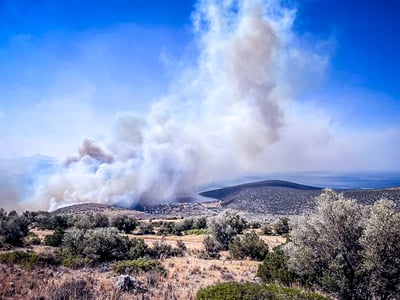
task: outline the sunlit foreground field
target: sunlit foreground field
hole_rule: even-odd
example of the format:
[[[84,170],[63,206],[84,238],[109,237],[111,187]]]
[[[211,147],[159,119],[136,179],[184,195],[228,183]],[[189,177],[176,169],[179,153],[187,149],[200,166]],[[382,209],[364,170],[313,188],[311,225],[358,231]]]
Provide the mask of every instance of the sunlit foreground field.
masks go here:
[[[88,266],[77,269],[60,266],[49,266],[41,267],[4,263],[0,265],[1,270],[0,277],[0,294],[2,299],[86,299],[84,295],[86,289],[91,291],[92,298],[88,295],[88,299],[195,299],[196,293],[199,289],[216,283],[229,281],[246,282],[259,282],[260,280],[257,276],[257,268],[261,262],[248,259],[239,260],[230,258],[229,251],[221,251],[220,259],[201,259],[199,254],[204,248],[203,241],[206,234],[175,236],[177,235],[163,236],[151,234],[142,235],[128,234],[129,239],[137,238],[142,239],[151,247],[157,242],[176,247],[178,242],[183,242],[186,248],[182,256],[177,257],[159,258],[160,262],[167,272],[167,276],[154,272],[143,272],[134,277],[140,282],[142,291],[122,291],[114,286],[119,275],[111,269],[110,264],[94,267]],[[4,251],[2,253],[18,250],[47,255],[55,251],[54,247],[38,245]],[[270,249],[285,242],[286,238],[279,236],[269,236],[263,235],[259,237],[266,242]],[[34,229],[30,231],[38,236],[43,244],[46,236],[52,234],[53,230],[42,230]],[[65,290],[64,294],[59,292]]]

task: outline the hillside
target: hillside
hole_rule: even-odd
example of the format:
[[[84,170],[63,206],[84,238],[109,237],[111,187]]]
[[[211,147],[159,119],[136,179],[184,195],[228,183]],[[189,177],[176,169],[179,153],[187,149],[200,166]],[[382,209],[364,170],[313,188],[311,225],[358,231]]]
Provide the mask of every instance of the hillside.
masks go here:
[[[272,180],[270,181],[263,181],[238,185],[199,193],[203,196],[220,200],[222,208],[230,208],[251,213],[279,215],[293,215],[298,214],[314,207],[315,203],[314,199],[321,194],[322,189],[317,187],[307,186],[285,181]],[[395,202],[400,206],[400,190],[392,188],[390,189],[365,189],[341,190],[346,197],[354,199],[363,204],[371,204],[382,198],[386,198]]]
[[[65,214],[81,214],[89,212],[101,212],[109,214],[129,214],[141,219],[162,218],[177,218],[193,216],[210,216],[223,209],[234,209],[250,214],[270,216],[273,215],[294,215],[299,214],[314,207],[315,203],[314,199],[321,194],[322,189],[317,187],[303,185],[291,182],[275,180],[269,180],[243,184],[199,193],[203,197],[211,198],[209,202],[197,202],[192,198],[187,202],[180,201],[172,203],[146,207],[142,206],[138,210],[119,208],[102,204],[93,204],[91,203],[79,204],[59,209],[54,213]],[[394,201],[400,208],[400,189],[396,188],[389,188],[387,189],[365,189],[337,190],[343,193],[345,197],[355,199],[359,202],[365,204],[371,204],[380,199],[385,198]]]

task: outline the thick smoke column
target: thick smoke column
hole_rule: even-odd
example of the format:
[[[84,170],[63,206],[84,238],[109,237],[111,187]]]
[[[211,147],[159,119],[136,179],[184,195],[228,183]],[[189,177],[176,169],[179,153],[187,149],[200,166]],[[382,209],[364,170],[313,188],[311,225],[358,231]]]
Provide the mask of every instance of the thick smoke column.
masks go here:
[[[187,69],[176,82],[172,93],[154,104],[147,117],[140,117],[128,112],[118,117],[115,138],[103,149],[93,141],[85,140],[77,157],[69,158],[63,167],[44,185],[38,189],[35,199],[51,200],[51,209],[78,202],[97,202],[132,207],[138,204],[151,204],[167,202],[183,196],[190,196],[198,185],[218,179],[236,176],[248,172],[269,170],[265,159],[268,148],[279,140],[282,129],[285,125],[285,108],[289,102],[288,75],[291,66],[299,65],[296,61],[300,56],[304,63],[307,58],[295,44],[291,29],[294,13],[280,6],[277,1],[246,0],[240,1],[205,1],[199,2],[193,16],[193,22],[199,46],[200,52],[196,67]]]

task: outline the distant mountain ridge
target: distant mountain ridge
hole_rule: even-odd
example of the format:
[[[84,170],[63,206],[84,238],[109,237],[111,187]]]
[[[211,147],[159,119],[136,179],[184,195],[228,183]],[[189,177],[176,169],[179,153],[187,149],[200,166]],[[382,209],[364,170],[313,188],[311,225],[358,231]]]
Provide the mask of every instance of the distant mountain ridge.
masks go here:
[[[217,199],[222,202],[220,207],[260,214],[285,215],[296,215],[315,207],[315,198],[322,193],[323,189],[318,187],[308,186],[291,182],[278,180],[266,180],[236,185],[224,188],[216,189],[200,193],[201,196]],[[397,204],[400,209],[400,189],[392,188],[385,189],[355,189],[335,190],[343,193],[346,198],[354,199],[363,204],[372,204],[382,198],[390,199]]]

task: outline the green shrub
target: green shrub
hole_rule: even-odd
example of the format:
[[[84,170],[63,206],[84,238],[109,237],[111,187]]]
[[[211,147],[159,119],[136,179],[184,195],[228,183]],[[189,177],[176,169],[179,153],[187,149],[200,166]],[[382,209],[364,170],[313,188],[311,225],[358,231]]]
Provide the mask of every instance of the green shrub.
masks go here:
[[[105,228],[110,226],[110,223],[108,218],[106,215],[99,213],[95,214],[87,214],[83,215],[75,216],[74,221],[74,227],[78,228],[79,229],[88,229],[101,228]]]
[[[273,226],[270,224],[264,224],[261,228],[261,230],[262,234],[267,235],[272,235],[273,233]]]
[[[245,234],[243,237],[235,237],[229,247],[230,252],[233,258],[238,259],[243,259],[247,257],[256,260],[263,260],[269,252],[268,245],[253,231]]]
[[[46,235],[43,243],[47,246],[57,247],[61,246],[62,242],[65,232],[63,229],[59,228],[58,228],[52,233],[54,234]]]
[[[141,224],[140,222],[138,234],[144,235],[145,234],[155,234],[154,229],[154,227],[152,223],[150,222],[142,222]]]
[[[262,285],[254,283],[225,282],[227,283],[221,283],[201,289],[197,292],[196,299],[199,300],[272,300],[321,300],[328,299],[318,294],[309,292],[305,292],[301,290],[292,288],[287,288],[276,285]]]
[[[120,231],[128,234],[135,230],[138,225],[138,221],[134,218],[126,215],[120,215],[113,217],[111,222],[111,226],[115,227]]]
[[[261,223],[257,221],[251,221],[253,222],[249,222],[247,225],[248,228],[253,229],[257,229],[261,228]]]
[[[84,255],[94,261],[101,262],[118,260],[125,259],[127,255],[129,248],[129,242],[128,238],[120,236],[116,230],[111,228],[97,228],[99,229],[90,230],[85,233],[85,246],[83,252]]]
[[[185,231],[185,235],[195,235],[210,234],[210,231],[207,229],[193,229]]]
[[[79,256],[64,256],[61,261],[61,265],[73,269],[79,269],[93,265],[93,261],[90,259],[85,257]]]
[[[145,243],[143,239],[132,239],[130,240],[129,241],[129,245],[128,258],[133,260],[135,259],[142,258],[146,256],[150,255],[150,251],[147,244]]]
[[[264,282],[269,283],[273,283],[277,282],[284,285],[289,286],[295,281],[296,277],[295,273],[288,268],[288,261],[289,257],[284,253],[281,246],[279,246],[274,248],[272,252],[268,253],[262,264],[258,266],[257,275]]]
[[[207,229],[207,218],[205,217],[198,217],[200,218],[196,218],[192,227],[192,229]]]
[[[22,246],[24,241],[24,237],[28,236],[29,230],[29,223],[28,219],[23,216],[20,216],[14,211],[9,212],[7,216],[6,212],[2,209],[0,209],[0,242],[1,246],[5,244],[13,246]]]
[[[228,250],[228,247],[233,238],[238,234],[242,233],[242,232],[245,227],[246,223],[244,219],[237,213],[233,211],[228,210],[220,215],[212,219],[209,225],[209,228],[212,234],[216,241],[222,246],[223,250]]]
[[[222,249],[221,245],[219,243],[214,237],[210,236],[206,236],[203,241],[204,249],[204,251],[200,253],[200,258],[208,259],[212,259],[216,258],[216,259],[220,258],[220,253],[219,253]]]
[[[150,250],[149,248],[149,253],[152,258],[158,258],[156,259],[172,257],[183,256],[184,252],[183,249],[179,248],[173,248],[171,245],[167,244],[163,241],[159,242],[158,241],[154,243],[152,248]]]
[[[51,265],[55,265],[59,264],[59,260],[58,262],[53,255],[49,254],[39,254],[31,252],[19,251],[8,252],[0,253],[0,263],[14,265],[12,264],[17,264],[22,266],[27,269],[32,269],[36,267],[39,267]]]
[[[39,245],[41,244],[41,240],[40,239],[35,233],[29,232],[28,236],[25,240],[25,244],[32,245]]]
[[[82,255],[86,245],[87,241],[85,236],[86,232],[86,230],[79,229],[73,228],[65,233],[62,241],[63,251],[68,255],[77,256]]]
[[[167,271],[161,263],[157,260],[138,259],[136,260],[129,260],[117,262],[113,264],[113,269],[116,273],[123,274],[137,275],[142,273],[149,272],[158,273],[162,275],[166,275]]]
[[[72,217],[60,215],[53,215],[47,212],[40,212],[42,213],[38,214],[34,217],[34,226],[42,230],[54,230],[57,228],[66,229],[72,226],[73,222]]]
[[[279,235],[288,234],[290,230],[289,221],[291,220],[287,217],[280,217],[273,226],[274,231]]]
[[[160,226],[158,232],[159,235],[178,235],[178,236],[182,235],[182,230],[176,223],[172,222],[163,222]]]

